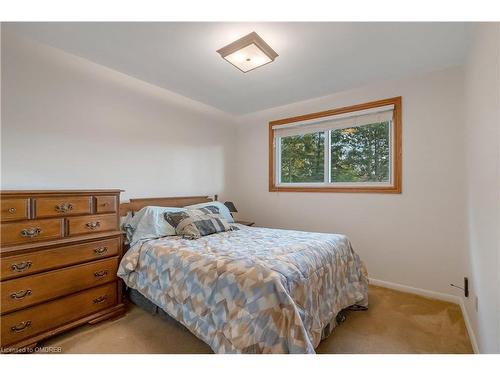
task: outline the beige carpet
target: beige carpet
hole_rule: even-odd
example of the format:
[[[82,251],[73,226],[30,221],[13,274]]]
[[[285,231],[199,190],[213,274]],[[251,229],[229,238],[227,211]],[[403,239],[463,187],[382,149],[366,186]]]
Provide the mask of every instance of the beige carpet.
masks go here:
[[[321,343],[317,349],[317,353],[473,353],[459,306],[451,303],[433,300],[414,295],[374,286],[370,286],[369,294],[370,302],[369,311],[350,312],[345,322],[337,328],[332,335]],[[88,325],[46,341],[43,346],[60,346],[63,353],[212,353],[210,347],[197,338],[173,319],[166,321],[143,311],[132,304],[127,314],[120,318],[93,326]]]

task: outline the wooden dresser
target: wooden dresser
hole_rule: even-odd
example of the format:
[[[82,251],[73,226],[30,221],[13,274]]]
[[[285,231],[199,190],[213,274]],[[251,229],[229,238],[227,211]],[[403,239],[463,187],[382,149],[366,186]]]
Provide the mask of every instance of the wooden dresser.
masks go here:
[[[85,323],[96,323],[124,312],[120,282],[115,274],[122,252],[122,238],[119,226],[119,202],[120,190],[69,190],[65,191],[1,191],[1,240],[0,303],[1,337],[0,346],[2,350],[32,347],[39,341]]]

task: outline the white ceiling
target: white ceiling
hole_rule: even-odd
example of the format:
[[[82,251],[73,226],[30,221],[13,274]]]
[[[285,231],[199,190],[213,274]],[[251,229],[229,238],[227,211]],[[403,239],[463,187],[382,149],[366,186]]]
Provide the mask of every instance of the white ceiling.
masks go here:
[[[233,114],[242,114],[324,95],[370,83],[443,68],[463,63],[469,25],[464,23],[167,23],[13,23],[3,24],[4,30],[15,32],[106,66]],[[256,31],[280,55],[274,62],[245,74],[222,59],[215,50],[252,31]]]

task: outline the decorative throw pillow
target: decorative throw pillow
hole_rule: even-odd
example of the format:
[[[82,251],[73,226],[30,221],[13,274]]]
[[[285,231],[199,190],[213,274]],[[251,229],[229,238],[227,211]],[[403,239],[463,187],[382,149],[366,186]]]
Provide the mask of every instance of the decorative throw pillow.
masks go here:
[[[165,212],[164,217],[168,224],[173,227],[175,232],[175,229],[183,219],[187,218],[194,215],[208,215],[218,217],[220,213],[218,207],[214,206],[207,206],[207,207],[192,209],[184,209],[183,211],[175,212]]]
[[[164,216],[166,221],[175,228],[176,234],[188,239],[197,239],[210,234],[234,230],[239,228],[231,226],[225,219],[218,215],[218,210],[216,206],[214,211],[209,207],[204,207],[203,209],[191,210],[173,213],[174,212],[167,212]]]
[[[190,209],[188,208],[189,211],[196,211],[200,212],[204,214],[215,215],[221,215],[219,207],[218,207],[214,205],[212,205],[208,206]]]
[[[214,201],[212,202],[208,202],[187,206],[183,208],[190,210],[193,209],[198,209],[203,208],[209,206],[213,206],[219,209],[219,214],[229,223],[234,223],[234,219],[231,214],[228,208],[222,203],[218,201]]]

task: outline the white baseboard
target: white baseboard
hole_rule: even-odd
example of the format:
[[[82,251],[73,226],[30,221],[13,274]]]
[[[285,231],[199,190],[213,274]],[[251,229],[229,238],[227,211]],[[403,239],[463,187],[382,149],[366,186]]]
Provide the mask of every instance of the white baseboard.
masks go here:
[[[436,299],[449,302],[454,303],[460,306],[466,327],[474,353],[479,354],[479,352],[476,337],[472,327],[471,323],[463,298],[454,295],[417,288],[401,284],[381,280],[370,278],[370,284],[409,293],[414,294],[433,299]]]
[[[397,290],[430,298],[454,303],[459,304],[460,298],[454,295],[444,293],[436,292],[424,289],[417,288],[401,284],[369,278],[370,284],[378,286],[385,287],[391,289]]]
[[[476,337],[466,308],[465,303],[463,298],[459,298],[459,305],[461,308],[463,316],[468,333],[474,353],[479,355],[479,349]]]

